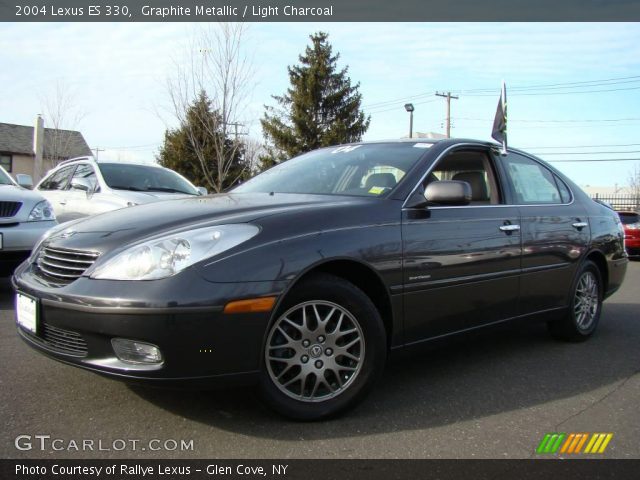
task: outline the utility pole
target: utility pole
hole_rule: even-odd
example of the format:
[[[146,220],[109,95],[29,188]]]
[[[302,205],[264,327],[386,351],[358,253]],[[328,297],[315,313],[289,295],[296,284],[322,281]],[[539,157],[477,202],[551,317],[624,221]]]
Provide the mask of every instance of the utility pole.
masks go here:
[[[442,97],[446,98],[447,102],[446,128],[446,134],[447,138],[451,138],[451,99],[458,99],[458,96],[451,96],[451,92],[443,93],[436,92],[436,96]]]
[[[240,132],[238,132],[238,127],[244,127],[245,125],[241,123],[235,122],[226,122],[225,126],[226,125],[232,126],[234,127],[235,137],[235,142],[238,143],[238,136],[241,135],[246,135],[246,133]]]
[[[95,147],[93,150],[95,153],[95,158],[97,162],[98,160],[99,152],[102,152],[106,150],[104,149],[100,149],[99,147]]]

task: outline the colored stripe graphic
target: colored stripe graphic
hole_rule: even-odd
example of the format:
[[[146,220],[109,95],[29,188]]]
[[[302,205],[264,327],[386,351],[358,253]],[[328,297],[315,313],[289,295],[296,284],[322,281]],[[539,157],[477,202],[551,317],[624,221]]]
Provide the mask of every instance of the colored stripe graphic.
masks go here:
[[[543,439],[536,450],[536,453],[543,454],[551,454],[556,453],[562,442],[566,436],[566,433],[547,433]]]
[[[587,446],[584,453],[589,453],[593,454],[597,453],[599,454],[604,453],[607,447],[613,436],[613,433],[594,433]]]
[[[603,454],[613,437],[613,433],[596,433],[592,434],[586,433],[554,433],[546,433],[536,450],[537,454],[553,454],[557,453],[566,454],[578,454],[582,453],[589,454]]]

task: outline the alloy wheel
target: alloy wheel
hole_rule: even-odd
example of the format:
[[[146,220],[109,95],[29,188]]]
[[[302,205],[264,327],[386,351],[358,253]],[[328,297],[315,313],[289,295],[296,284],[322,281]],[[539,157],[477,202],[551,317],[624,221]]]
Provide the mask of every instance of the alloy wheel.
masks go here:
[[[275,385],[289,397],[306,402],[319,402],[334,398],[344,392],[354,381],[362,368],[365,352],[364,336],[361,326],[351,313],[339,305],[328,301],[315,300],[298,304],[287,311],[277,319],[270,331],[265,350],[265,360],[270,378]]]
[[[582,330],[589,330],[596,317],[599,305],[599,292],[598,283],[594,273],[590,271],[586,271],[581,275],[576,288],[574,299],[574,313],[577,326]]]

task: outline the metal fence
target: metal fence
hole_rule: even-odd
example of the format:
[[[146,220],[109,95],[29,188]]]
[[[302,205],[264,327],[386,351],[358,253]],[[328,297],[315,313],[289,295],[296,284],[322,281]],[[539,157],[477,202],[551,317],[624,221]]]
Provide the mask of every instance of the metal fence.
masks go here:
[[[626,194],[604,195],[595,194],[592,198],[601,201],[606,202],[611,205],[614,209],[619,210],[640,210],[640,196],[632,194]]]

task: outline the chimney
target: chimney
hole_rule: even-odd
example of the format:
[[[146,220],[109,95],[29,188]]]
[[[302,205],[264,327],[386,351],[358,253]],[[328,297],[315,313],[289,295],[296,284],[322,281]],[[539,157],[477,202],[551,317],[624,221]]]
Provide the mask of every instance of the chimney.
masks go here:
[[[33,176],[34,183],[40,180],[43,174],[43,161],[44,139],[44,121],[40,113],[38,114],[35,121],[33,140],[34,163]]]

